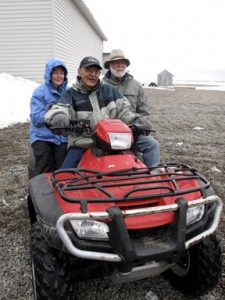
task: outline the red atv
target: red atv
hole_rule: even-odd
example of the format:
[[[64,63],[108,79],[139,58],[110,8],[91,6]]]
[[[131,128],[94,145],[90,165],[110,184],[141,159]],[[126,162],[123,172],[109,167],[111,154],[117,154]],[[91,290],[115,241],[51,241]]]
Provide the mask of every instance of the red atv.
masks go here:
[[[98,122],[93,133],[89,124],[84,121],[75,121],[68,130],[84,130],[92,135],[95,145],[85,152],[77,168],[60,170],[36,176],[30,180],[29,186],[30,194],[29,201],[33,210],[30,236],[34,294],[36,299],[72,299],[74,282],[99,277],[107,277],[114,283],[137,280],[163,274],[175,288],[187,294],[201,295],[211,290],[217,285],[221,272],[221,251],[219,242],[214,232],[217,228],[222,210],[222,201],[214,192],[209,182],[192,167],[179,163],[163,163],[148,169],[136,156],[132,149],[133,137],[132,129],[119,120],[105,119]]]

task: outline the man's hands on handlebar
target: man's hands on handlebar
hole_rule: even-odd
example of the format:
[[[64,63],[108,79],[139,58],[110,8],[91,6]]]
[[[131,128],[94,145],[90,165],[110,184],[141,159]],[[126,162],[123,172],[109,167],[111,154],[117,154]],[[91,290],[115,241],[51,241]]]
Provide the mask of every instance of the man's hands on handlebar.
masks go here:
[[[135,119],[132,125],[134,127],[132,131],[133,131],[134,134],[138,134],[149,135],[152,130],[152,125],[148,120],[146,117],[141,115],[141,116]]]
[[[91,133],[90,122],[90,120],[70,120],[66,113],[61,112],[57,112],[59,113],[54,114],[48,124],[49,129],[51,129],[55,134],[67,136],[74,133],[81,134],[84,132],[89,133]],[[152,126],[148,119],[143,116],[139,116],[141,117],[136,118],[130,126],[130,127],[135,135],[143,134],[144,135],[149,135],[152,130]]]
[[[48,124],[49,129],[53,131],[55,134],[67,136],[74,133],[81,134],[84,132],[89,133],[91,132],[90,124],[90,120],[77,120],[79,119],[74,120],[70,120],[68,116],[64,113],[61,113],[61,112],[54,115]]]
[[[60,135],[68,136],[68,133],[66,129],[67,128],[70,126],[70,120],[68,116],[64,113],[60,112],[53,115],[53,116],[48,125],[48,126],[55,134]]]

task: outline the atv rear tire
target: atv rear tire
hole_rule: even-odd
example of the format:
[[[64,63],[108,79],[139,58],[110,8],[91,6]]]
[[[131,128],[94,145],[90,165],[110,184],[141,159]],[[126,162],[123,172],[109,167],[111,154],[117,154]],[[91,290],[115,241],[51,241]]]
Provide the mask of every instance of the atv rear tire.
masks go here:
[[[164,273],[165,277],[171,284],[175,288],[186,294],[194,296],[199,296],[207,293],[216,287],[221,274],[222,263],[221,254],[221,250],[219,242],[216,235],[211,235],[206,239],[188,250],[183,254],[178,263],[169,270]]]
[[[72,299],[71,296],[72,291],[70,289],[70,275],[67,271],[67,265],[64,258],[61,257],[65,254],[59,251],[49,247],[45,241],[41,233],[41,228],[37,222],[32,225],[30,232],[31,255],[32,273],[33,282],[34,300],[45,300],[43,299],[51,300],[67,300]]]

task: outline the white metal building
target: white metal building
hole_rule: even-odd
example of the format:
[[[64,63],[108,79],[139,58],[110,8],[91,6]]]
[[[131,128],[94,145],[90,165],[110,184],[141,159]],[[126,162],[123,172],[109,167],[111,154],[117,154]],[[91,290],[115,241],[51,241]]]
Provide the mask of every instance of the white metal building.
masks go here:
[[[160,86],[171,86],[173,83],[173,76],[175,76],[166,70],[162,71],[162,72],[158,74],[157,85]]]
[[[69,81],[76,76],[79,63],[84,56],[93,56],[99,59],[102,64],[103,60],[103,41],[107,41],[106,37],[89,10],[82,0],[0,0],[0,73],[5,72],[10,74],[39,82],[43,82],[44,67],[48,59],[52,57],[57,57],[61,59],[66,63],[69,73]]]

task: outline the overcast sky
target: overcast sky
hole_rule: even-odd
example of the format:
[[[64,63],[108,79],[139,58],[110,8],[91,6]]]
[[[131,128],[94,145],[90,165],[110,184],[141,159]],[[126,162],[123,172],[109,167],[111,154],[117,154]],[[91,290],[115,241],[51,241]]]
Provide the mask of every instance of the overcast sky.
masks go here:
[[[225,81],[225,0],[112,0],[84,0],[97,22],[108,39],[108,42],[104,42],[104,51],[109,52],[113,49],[118,48],[122,49],[131,62],[130,68],[130,73],[136,77],[139,81],[144,82],[156,81],[157,74],[166,69],[174,75],[174,80],[207,80],[214,81],[218,80]]]

